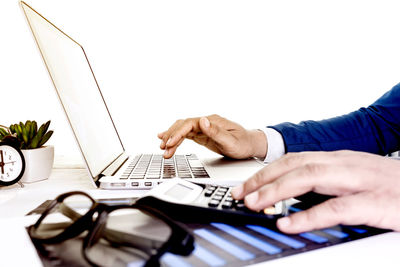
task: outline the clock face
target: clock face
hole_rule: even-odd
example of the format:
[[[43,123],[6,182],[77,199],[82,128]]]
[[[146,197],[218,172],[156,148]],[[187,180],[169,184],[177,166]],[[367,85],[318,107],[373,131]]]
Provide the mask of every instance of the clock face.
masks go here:
[[[5,183],[15,180],[20,177],[23,171],[23,160],[20,154],[14,147],[6,145],[1,145],[0,148],[0,181],[7,182]]]

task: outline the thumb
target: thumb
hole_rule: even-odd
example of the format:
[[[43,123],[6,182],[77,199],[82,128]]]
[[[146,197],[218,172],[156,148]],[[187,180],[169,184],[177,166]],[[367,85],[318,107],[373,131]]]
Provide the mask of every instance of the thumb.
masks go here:
[[[358,194],[340,197],[335,197],[301,212],[297,212],[287,217],[280,218],[277,223],[279,229],[284,232],[293,234],[329,227],[340,224],[349,224],[353,225],[364,224],[368,223],[368,218],[372,205],[364,198],[362,193]]]

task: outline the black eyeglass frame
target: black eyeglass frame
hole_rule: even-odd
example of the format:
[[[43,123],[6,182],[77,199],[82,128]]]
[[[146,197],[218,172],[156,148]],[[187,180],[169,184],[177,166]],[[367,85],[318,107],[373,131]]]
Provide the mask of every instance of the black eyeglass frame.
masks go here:
[[[62,194],[49,203],[46,209],[39,218],[36,223],[28,227],[28,233],[35,242],[46,244],[56,244],[78,236],[88,229],[88,233],[83,240],[82,253],[86,261],[92,265],[97,267],[97,264],[91,261],[87,255],[87,251],[100,240],[106,230],[105,226],[110,213],[116,210],[129,208],[138,210],[152,217],[159,219],[171,228],[171,233],[167,240],[158,248],[156,253],[149,255],[145,266],[154,266],[159,265],[159,260],[164,253],[169,252],[179,255],[185,256],[189,255],[194,249],[194,238],[184,227],[170,219],[169,217],[159,211],[147,206],[135,203],[130,205],[107,205],[96,201],[89,195],[84,192],[78,191],[74,191]],[[69,217],[75,217],[75,220],[60,233],[51,237],[43,237],[36,233],[37,230],[43,221],[57,205],[61,205],[65,199],[75,195],[79,195],[87,197],[92,203],[91,207],[85,214],[81,215],[66,206]],[[121,241],[121,245],[130,245],[124,241]],[[97,212],[97,217],[94,219],[93,217]]]

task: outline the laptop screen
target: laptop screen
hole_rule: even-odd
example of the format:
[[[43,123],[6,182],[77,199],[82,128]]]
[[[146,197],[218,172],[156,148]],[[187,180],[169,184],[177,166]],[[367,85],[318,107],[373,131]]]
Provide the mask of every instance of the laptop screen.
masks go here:
[[[125,152],[106,105],[84,51],[82,47],[78,43],[68,36],[23,2],[21,4],[39,48],[58,95],[68,119],[92,177],[96,177],[120,155]]]

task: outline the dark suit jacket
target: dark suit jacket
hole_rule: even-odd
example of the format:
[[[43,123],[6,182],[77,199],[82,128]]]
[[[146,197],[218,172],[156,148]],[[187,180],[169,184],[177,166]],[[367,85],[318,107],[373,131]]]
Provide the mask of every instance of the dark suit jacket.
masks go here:
[[[400,82],[370,106],[366,108],[362,108],[349,114],[319,121],[306,121],[296,124],[286,122],[273,126],[269,126],[282,134],[285,144],[285,148],[286,152],[310,151],[329,151],[346,149],[369,152],[383,155],[400,150]]]

